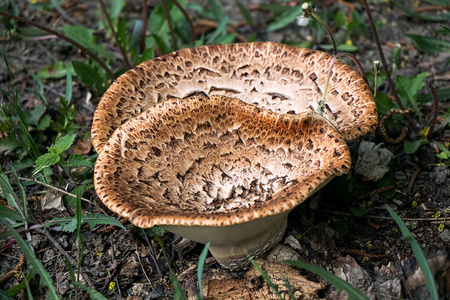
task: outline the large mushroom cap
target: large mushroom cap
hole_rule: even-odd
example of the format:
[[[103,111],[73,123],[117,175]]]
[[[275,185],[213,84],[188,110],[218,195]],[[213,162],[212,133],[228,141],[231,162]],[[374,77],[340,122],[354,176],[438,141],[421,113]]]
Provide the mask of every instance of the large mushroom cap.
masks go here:
[[[92,143],[99,154],[113,133],[120,125],[151,107],[170,98],[182,98],[200,93],[208,95],[222,95],[237,98],[245,102],[280,113],[298,113],[315,110],[324,90],[331,56],[322,52],[269,42],[257,42],[240,44],[201,46],[196,48],[179,50],[143,63],[125,73],[115,81],[104,95],[96,110],[92,127]],[[377,112],[375,102],[368,86],[358,73],[342,62],[336,61],[333,66],[333,71],[328,90],[323,114],[339,131],[345,139],[350,140],[373,130],[377,127]]]
[[[282,115],[250,105],[236,99],[219,96],[206,97],[191,97],[184,99],[172,99],[160,104],[125,123],[117,129],[99,154],[95,168],[95,188],[101,200],[113,211],[129,219],[134,225],[143,228],[159,225],[177,225],[226,226],[242,223],[288,211],[302,202],[330,178],[349,171],[351,160],[347,145],[339,133],[328,124],[327,120],[314,113],[304,113],[297,115]]]

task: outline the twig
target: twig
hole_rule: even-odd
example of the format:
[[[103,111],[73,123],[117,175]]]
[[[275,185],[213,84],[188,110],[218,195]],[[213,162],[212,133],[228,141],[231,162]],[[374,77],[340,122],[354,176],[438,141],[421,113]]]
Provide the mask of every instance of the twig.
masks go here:
[[[36,227],[35,231],[45,235],[50,241],[57,249],[62,254],[65,256],[71,265],[76,266],[78,265],[78,263],[68,252],[64,250],[57,240],[52,236],[48,230],[44,229],[37,229]],[[88,285],[91,285],[91,281],[87,274],[83,272],[81,274]]]
[[[0,11],[0,15],[12,19],[22,22],[37,28],[41,29],[62,39],[69,43],[91,58],[99,64],[107,73],[111,80],[115,80],[115,76],[110,68],[106,66],[104,62],[88,49],[65,35],[45,26],[41,25],[37,23],[18,16],[13,15],[5,12]]]
[[[142,0],[143,9],[142,16],[142,24],[141,35],[140,46],[141,52],[142,54],[145,50],[145,43],[146,35],[148,24],[148,13],[147,0]]]
[[[73,25],[80,25],[80,23],[76,20],[70,17],[58,4],[55,0],[50,0],[50,1],[52,5],[56,10],[62,17],[63,18]]]
[[[391,109],[383,116],[379,123],[379,126],[380,132],[384,140],[388,143],[392,144],[396,144],[400,143],[405,139],[409,129],[407,126],[403,127],[402,132],[400,136],[394,139],[390,138],[387,132],[387,130],[384,123],[391,115],[395,113],[408,116],[408,113],[411,112],[411,109],[406,110],[396,109]]]
[[[151,257],[152,259],[159,277],[161,278],[162,276],[161,270],[160,270],[158,262],[157,262],[154,249],[144,229],[141,228],[142,233],[145,240],[149,246],[151,251]]]
[[[144,275],[146,278],[151,287],[153,288],[153,286],[150,279],[149,278],[145,269],[140,258],[139,252],[137,248],[137,244],[136,243],[136,248],[135,252],[138,258],[139,263],[144,274]]]
[[[173,27],[172,22],[168,8],[166,3],[165,1],[167,0],[162,0],[161,3],[162,4],[165,16],[168,23],[169,28],[172,41],[172,43],[174,50],[176,50],[178,49],[175,35]]]
[[[376,44],[382,64],[384,70],[386,74],[386,76],[391,92],[395,99],[400,109],[405,110],[405,109],[396,90],[396,88],[391,76],[381,45],[379,38],[372,16],[370,9],[366,0],[361,0],[364,6],[368,17],[369,22]],[[408,121],[414,131],[417,131],[417,126],[409,115],[405,115]]]
[[[408,186],[406,191],[408,195],[409,194],[411,193],[415,182],[418,176],[421,171],[421,167],[417,168],[411,177]]]
[[[432,5],[434,6],[430,6],[422,7],[414,9],[414,12],[418,13],[422,12],[438,10],[450,10],[450,6],[446,6]]]
[[[430,139],[434,131],[434,128],[438,117],[439,107],[439,100],[433,84],[431,82],[428,86],[432,95],[433,99],[433,116],[427,135],[427,139]]]
[[[105,5],[103,1],[104,0],[99,0],[102,12],[107,21],[109,27],[110,27],[113,37],[117,44],[123,57],[128,69],[134,68],[133,67],[133,66],[129,60],[129,59],[121,43],[120,42],[118,37],[116,33],[110,17],[108,13]]]
[[[402,218],[402,220],[407,221],[433,221],[440,222],[438,221],[450,222],[450,219],[444,217],[442,218]],[[352,217],[356,217],[351,213],[348,213],[336,211],[330,211],[317,209],[311,208],[313,210],[318,211],[324,213],[339,215]],[[390,217],[377,216],[369,215],[364,215],[359,217],[360,218],[369,218],[373,219],[390,220],[394,220]]]
[[[171,0],[174,5],[180,10],[188,23],[188,25],[190,29],[190,41],[191,47],[195,47],[195,34],[194,27],[192,21],[186,11],[180,4],[177,0]]]
[[[57,191],[72,197],[77,198],[77,195],[73,194],[61,189],[45,183],[38,181],[34,179],[25,178],[21,177],[18,177],[19,180],[25,181],[34,182],[38,184],[42,185],[46,187]],[[95,204],[93,202],[85,198],[81,197],[81,200],[91,204]]]

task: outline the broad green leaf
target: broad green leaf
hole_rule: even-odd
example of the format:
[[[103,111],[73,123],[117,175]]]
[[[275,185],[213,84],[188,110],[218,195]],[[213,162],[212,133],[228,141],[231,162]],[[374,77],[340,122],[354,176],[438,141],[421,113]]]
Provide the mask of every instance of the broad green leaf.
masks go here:
[[[367,300],[369,299],[365,294],[358,290],[349,283],[345,281],[333,274],[321,268],[311,264],[299,261],[286,260],[282,262],[287,264],[305,269],[316,274],[320,276],[324,279],[328,281],[334,286],[335,286],[337,291],[343,290],[347,292],[349,300],[358,299],[363,300]]]
[[[354,216],[359,217],[360,217],[368,213],[369,211],[369,210],[365,208],[353,207],[349,207],[349,209],[352,213]]]
[[[289,7],[289,9],[284,12],[272,23],[267,26],[267,31],[271,32],[274,31],[279,30],[294,22],[295,22],[295,18],[302,13],[302,9],[300,5],[296,7]]]
[[[379,180],[376,183],[377,188],[381,188],[389,186],[393,186],[393,188],[389,190],[382,192],[381,195],[387,199],[390,199],[394,197],[396,193],[396,186],[397,184],[395,176],[394,167],[394,161],[390,161],[392,162],[389,165],[389,172],[386,174]]]
[[[39,157],[38,158],[36,161],[36,166],[34,172],[33,170],[33,174],[37,173],[43,169],[43,168],[52,166],[58,163],[60,159],[59,155],[56,154],[52,152],[48,153],[47,153]]]
[[[76,204],[77,198],[69,195],[67,195],[64,199],[64,204],[67,210],[69,210],[74,207],[76,206]],[[76,187],[71,191],[71,194],[78,195],[79,193],[81,197],[82,195],[82,194],[86,188],[86,186],[85,185],[81,185]]]
[[[115,1],[111,1],[111,8],[109,14],[111,18],[115,18],[118,17],[123,8],[125,4],[125,0],[113,0]]]
[[[334,218],[329,221],[329,226],[333,229],[337,231],[340,236],[345,236],[348,232],[349,230],[347,222],[346,222],[343,220],[338,218]]]
[[[445,88],[447,89],[440,89],[436,90],[436,93],[439,100],[450,99],[450,88]],[[418,97],[418,102],[423,103],[432,102],[433,100],[431,93],[428,93],[424,95]]]
[[[106,83],[108,82],[109,78],[102,76],[104,75],[98,66],[99,65],[89,64],[84,62],[78,61],[72,61],[72,65],[74,69],[75,73],[83,82],[85,84],[92,90],[96,92],[103,93],[106,89]]]
[[[67,163],[64,163],[64,165],[71,168],[76,167],[93,167],[93,163],[88,159],[83,156],[84,155],[78,154],[73,154],[71,155],[70,155]]]
[[[158,226],[154,226],[146,230],[146,233],[150,236],[154,236],[163,237],[166,232],[166,230]]]
[[[450,43],[445,41],[425,36],[418,35],[412,34],[406,34],[407,37],[409,37],[414,40],[415,43],[417,48],[422,51],[428,53],[436,54],[450,51]]]
[[[40,131],[43,131],[49,127],[51,122],[51,117],[47,114],[43,116],[42,117],[39,121],[36,128]]]
[[[417,92],[423,88],[423,82],[426,76],[425,71],[415,76],[409,77],[409,78],[401,75],[397,76],[395,84],[397,88],[398,93],[404,106],[408,108],[412,107],[415,113],[421,118],[422,114],[419,109],[417,101],[418,97],[417,96]]]
[[[382,114],[386,114],[390,109],[394,108],[394,104],[390,98],[385,94],[380,92],[377,92],[375,100],[378,111]]]
[[[149,60],[154,58],[154,48],[152,47],[148,48],[141,54],[139,61],[139,63]]]
[[[109,56],[106,51],[104,46],[98,42],[98,38],[94,35],[93,30],[83,26],[77,26],[67,25],[63,27],[65,35],[74,40],[83,46],[103,57],[108,58]]]
[[[36,126],[41,118],[44,114],[47,108],[45,105],[39,105],[31,111],[26,113],[25,112],[26,121],[27,119],[27,124],[30,125]]]
[[[5,155],[10,153],[14,150],[22,146],[22,145],[18,139],[13,135],[8,135],[8,137],[4,138],[0,138],[0,153],[2,153]]]
[[[22,221],[23,220],[22,216],[18,212],[3,205],[0,205],[0,218],[7,218],[18,221]]]
[[[62,78],[66,76],[67,70],[62,61],[60,61],[56,63],[51,65],[46,66],[38,71],[37,75],[41,78],[44,79],[58,79]]]
[[[434,300],[438,300],[439,298],[437,287],[435,282],[433,273],[431,271],[425,256],[422,251],[417,241],[411,233],[406,225],[396,213],[387,205],[386,208],[391,216],[397,224],[406,240],[410,243],[411,246],[418,263],[425,279],[426,287],[430,295],[430,299]]]
[[[0,222],[4,224],[8,229],[13,236],[27,260],[33,267],[33,272],[39,275],[40,280],[40,284],[47,287],[47,299],[53,300],[54,299],[61,299],[61,298],[56,291],[56,289],[50,276],[43,266],[41,262],[37,258],[32,249],[22,238],[17,232],[4,218],[0,218]]]
[[[425,144],[426,144],[427,140],[425,139],[420,139],[412,142],[405,141],[404,143],[404,147],[403,148],[405,153],[408,154],[412,154],[416,152],[419,148],[421,146]]]
[[[54,153],[58,155],[59,155],[71,147],[75,139],[77,134],[73,133],[74,134],[69,134],[59,137],[55,142],[53,146],[48,148],[50,152]]]

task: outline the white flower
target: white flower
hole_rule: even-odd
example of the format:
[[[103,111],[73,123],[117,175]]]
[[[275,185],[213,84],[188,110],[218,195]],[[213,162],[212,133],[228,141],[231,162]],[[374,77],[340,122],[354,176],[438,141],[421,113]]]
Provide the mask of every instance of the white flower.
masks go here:
[[[310,18],[308,17],[306,17],[302,15],[301,15],[296,18],[297,24],[297,25],[301,27],[305,27],[309,24],[310,20]]]

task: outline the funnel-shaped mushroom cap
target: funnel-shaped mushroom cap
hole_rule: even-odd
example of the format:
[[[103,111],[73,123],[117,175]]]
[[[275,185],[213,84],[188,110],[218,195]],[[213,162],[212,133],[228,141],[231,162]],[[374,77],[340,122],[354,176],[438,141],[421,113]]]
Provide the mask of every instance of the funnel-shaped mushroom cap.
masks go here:
[[[205,46],[189,49],[183,49],[145,62],[124,74],[115,81],[104,95],[96,110],[92,127],[92,143],[99,154],[104,145],[120,125],[156,104],[171,98],[183,98],[200,93],[210,96],[221,95],[236,98],[259,107],[269,109],[277,113],[299,113],[313,111],[318,108],[318,101],[322,99],[331,57],[327,53],[269,42],[255,42],[238,44]],[[345,139],[350,140],[373,130],[377,127],[377,112],[375,102],[368,86],[360,75],[346,64],[336,60],[334,64],[325,103],[324,115],[339,131]]]
[[[331,178],[349,171],[351,160],[347,145],[339,133],[328,124],[327,120],[314,113],[305,113],[297,115],[282,115],[250,105],[236,99],[219,96],[207,98],[192,97],[185,99],[171,99],[150,109],[119,127],[106,144],[97,159],[94,178],[96,191],[101,200],[113,211],[129,219],[134,225],[144,228],[156,225],[217,226],[226,226],[243,223],[289,211],[302,202]]]

